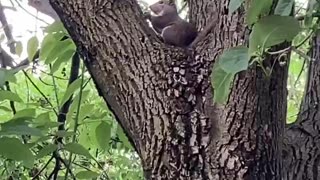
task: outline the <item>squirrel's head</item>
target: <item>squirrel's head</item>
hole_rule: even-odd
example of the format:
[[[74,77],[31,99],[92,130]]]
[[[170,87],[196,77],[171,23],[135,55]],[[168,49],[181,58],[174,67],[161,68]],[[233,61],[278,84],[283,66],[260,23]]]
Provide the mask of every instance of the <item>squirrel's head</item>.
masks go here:
[[[175,2],[175,0],[161,0],[149,6],[150,10],[157,16],[169,15],[173,15],[177,14],[177,10]]]

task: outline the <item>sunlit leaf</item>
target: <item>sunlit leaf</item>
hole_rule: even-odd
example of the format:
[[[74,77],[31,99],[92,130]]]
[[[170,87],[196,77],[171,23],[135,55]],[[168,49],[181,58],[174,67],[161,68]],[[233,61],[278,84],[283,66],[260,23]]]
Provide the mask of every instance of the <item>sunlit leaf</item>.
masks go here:
[[[66,52],[66,51],[74,49],[73,47],[73,43],[72,40],[68,39],[70,40],[58,41],[59,42],[55,43],[55,45],[52,49],[47,56],[45,60],[45,64],[49,64],[51,63],[59,57],[62,56],[60,55]]]
[[[46,123],[50,122],[51,121],[50,118],[51,120],[50,116],[50,112],[46,112],[39,114],[35,119],[35,121],[34,122],[43,124]]]
[[[118,125],[117,130],[117,135],[122,142],[125,146],[126,147],[130,149],[132,148],[132,147],[129,141],[122,128],[120,125]]]
[[[212,78],[211,82],[214,89],[214,101],[221,104],[224,104],[226,101],[230,92],[230,87],[233,80],[235,74],[233,73],[228,73],[224,71],[221,67],[217,66],[213,68],[212,77]]]
[[[53,152],[58,148],[56,144],[50,144],[45,146],[41,149],[40,150],[36,156],[36,159],[38,159],[42,158],[47,155]]]
[[[18,102],[23,102],[21,98],[20,99],[19,95],[10,91],[8,91],[0,90],[0,101],[8,100]]]
[[[11,110],[11,109],[5,106],[0,106],[0,110],[7,111],[5,112],[10,112]]]
[[[59,32],[66,32],[66,31],[62,22],[57,20],[58,21],[55,21],[51,24],[47,26],[44,30],[44,32],[48,33]]]
[[[93,158],[92,157],[88,150],[81,145],[76,143],[69,143],[65,145],[64,148],[66,150],[72,153],[85,156],[89,158]]]
[[[75,91],[79,89],[81,86],[81,82],[82,82],[81,78],[78,78],[78,79],[71,83],[67,88],[66,92],[65,92],[63,97],[61,101],[61,105],[63,105],[71,96],[72,95],[73,95]]]
[[[58,41],[55,38],[53,34],[47,34],[44,38],[42,42],[41,41],[41,45],[39,54],[39,58],[42,60],[46,60],[48,56],[48,55],[50,52],[56,45]]]
[[[28,125],[17,125],[13,126],[4,126],[6,127],[1,126],[0,135],[24,135],[39,136],[43,136],[42,132],[39,129],[27,126]]]
[[[35,36],[34,36],[28,40],[27,47],[28,58],[30,62],[34,60],[33,59],[38,49],[39,43],[38,38]]]
[[[79,131],[83,132],[78,136],[79,141],[78,142],[85,147],[90,147],[90,150],[98,149],[99,147],[99,145],[96,139],[96,133],[95,131],[97,127],[99,124],[99,122],[92,122],[84,124],[81,125],[83,126],[79,127]],[[89,119],[85,119],[87,120],[82,122],[88,122],[91,120]]]
[[[67,137],[75,135],[75,133],[73,132],[68,132],[64,130],[60,130],[56,132],[56,136],[59,137]]]
[[[249,51],[250,55],[254,54],[257,51],[261,51],[261,49],[267,48],[281,43],[285,41],[290,41],[299,33],[301,29],[299,25],[299,23],[294,17],[286,16],[277,16],[271,15],[273,16],[268,16],[263,18],[255,24],[249,38]]]
[[[98,105],[94,104],[83,104],[85,105],[81,105],[81,111],[79,113],[79,119],[80,123],[82,119],[83,121],[83,119],[88,117],[89,115],[91,120],[92,119],[92,115],[96,114],[95,113],[94,111],[96,110],[95,107],[96,106]]]
[[[250,6],[247,12],[246,21],[248,25],[251,25],[257,21],[260,17],[268,14],[273,3],[273,0],[253,0],[250,2]]]
[[[13,118],[16,119],[16,118],[25,117],[35,117],[36,113],[36,109],[34,108],[25,108],[27,109],[23,109],[19,111],[17,111]]]
[[[77,173],[76,176],[77,179],[84,179],[88,180],[89,179],[96,178],[100,175],[98,173],[91,171],[81,171]]]
[[[70,62],[71,59],[75,52],[73,49],[69,49],[59,56],[52,66],[51,71],[51,73],[53,73],[57,71],[61,65],[61,64],[66,62]]]
[[[111,136],[111,125],[103,121],[97,126],[97,127],[95,131],[96,133],[96,138],[99,145],[102,150],[106,150],[109,144],[109,143]]]

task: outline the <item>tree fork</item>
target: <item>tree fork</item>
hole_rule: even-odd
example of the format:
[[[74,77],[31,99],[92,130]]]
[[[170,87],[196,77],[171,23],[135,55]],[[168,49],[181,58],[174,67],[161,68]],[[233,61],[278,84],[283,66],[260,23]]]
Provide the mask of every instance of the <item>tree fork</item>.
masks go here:
[[[85,61],[86,65],[100,92],[126,133],[141,158],[146,179],[248,179],[252,178],[263,179],[277,179],[281,169],[281,164],[278,158],[281,151],[281,142],[282,128],[281,124],[285,121],[285,105],[280,103],[286,95],[285,89],[287,66],[275,65],[275,70],[269,79],[263,76],[259,68],[254,67],[235,79],[229,101],[226,107],[215,106],[212,101],[212,92],[210,84],[210,76],[213,63],[222,50],[245,42],[245,33],[243,13],[237,12],[230,17],[226,10],[229,1],[190,0],[191,13],[195,16],[191,19],[199,26],[205,27],[211,16],[216,16],[218,20],[214,29],[202,41],[198,43],[192,56],[188,56],[182,49],[170,47],[162,44],[144,20],[141,10],[135,0],[107,0],[103,1],[93,0],[68,0],[51,0],[51,3],[76,44]],[[272,64],[277,61],[271,56],[266,62]],[[275,110],[272,114],[267,114],[271,110]],[[207,7],[213,7],[209,11]]]

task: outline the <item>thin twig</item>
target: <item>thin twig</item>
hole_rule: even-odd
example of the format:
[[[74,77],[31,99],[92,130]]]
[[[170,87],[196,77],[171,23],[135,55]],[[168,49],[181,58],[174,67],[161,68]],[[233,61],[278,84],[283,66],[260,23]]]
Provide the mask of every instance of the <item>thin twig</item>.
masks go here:
[[[33,180],[34,180],[41,175],[41,174],[53,159],[55,157],[51,156],[49,160],[47,162],[42,168],[32,179]]]
[[[73,132],[75,133],[72,138],[72,139],[73,144],[76,140],[76,133],[78,130],[79,124],[78,120],[79,120],[80,109],[82,97],[83,90],[84,78],[85,65],[83,63],[82,67],[81,82],[81,83],[79,95],[79,100],[77,108],[77,111],[75,119],[74,127]],[[74,154],[70,153],[69,157],[69,161],[68,168],[71,168],[72,156]],[[65,180],[67,179],[68,175],[68,171],[66,171],[65,178]]]
[[[49,65],[50,70],[51,74],[50,72],[51,76],[53,85],[55,97],[56,97],[56,101],[58,109],[60,108],[59,105],[60,105],[59,102],[58,93],[58,89],[56,84],[55,77],[54,78],[52,70],[52,66],[50,63]]]
[[[186,1],[180,9],[179,8],[178,14],[181,14],[184,9],[186,8],[188,3]]]
[[[71,162],[70,162],[67,164],[60,156],[60,160],[64,165],[67,169],[67,170],[71,175],[74,180],[76,180],[76,178],[74,174],[73,173],[70,168],[68,169],[69,166]]]
[[[51,24],[42,19],[37,17],[38,16],[34,15],[27,10],[22,6],[18,0],[15,0],[15,1],[21,9],[31,16],[44,23],[47,25]]]
[[[301,50],[297,49],[294,47],[292,47],[292,51],[293,51],[305,59],[306,59],[310,61],[314,61],[314,59],[309,57],[303,52]]]
[[[306,63],[306,59],[304,59],[302,67],[295,82],[294,85],[295,88],[301,76],[303,71],[304,71],[304,68]]]
[[[61,80],[69,80],[66,78],[64,78],[54,75],[55,78]],[[39,71],[47,75],[51,75],[49,76],[53,75],[42,70]]]
[[[24,74],[30,82],[41,95],[49,104],[52,108],[55,114],[58,116],[58,114],[53,105],[50,101],[46,96],[39,88],[32,80],[26,72],[24,69],[23,72]]]
[[[306,15],[301,15],[303,16],[296,16],[295,18],[300,21],[305,19]],[[313,17],[318,17],[319,18],[320,17],[320,13],[318,12],[314,13],[310,16]]]

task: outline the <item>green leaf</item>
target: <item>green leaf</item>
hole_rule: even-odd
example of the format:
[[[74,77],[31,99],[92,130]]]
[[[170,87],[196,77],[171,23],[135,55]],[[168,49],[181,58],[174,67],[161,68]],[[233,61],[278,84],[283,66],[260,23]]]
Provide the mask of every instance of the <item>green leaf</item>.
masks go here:
[[[0,90],[0,101],[8,100],[18,102],[23,102],[22,99],[18,96],[19,95],[10,91],[8,91]]]
[[[77,93],[77,94],[74,98],[71,104],[68,114],[71,114],[71,116],[73,112],[74,113],[77,109],[80,99],[80,93]],[[84,90],[81,95],[81,100],[80,104],[82,104],[86,99],[87,101],[88,95],[89,97],[90,90]]]
[[[228,97],[230,90],[230,86],[233,80],[235,74],[233,73],[228,73],[224,71],[221,67],[217,66],[215,67],[214,68],[212,74],[212,78],[211,82],[214,89],[214,101],[217,103],[224,104],[226,101]]]
[[[238,9],[244,1],[245,0],[231,0],[229,4],[229,15],[230,15]]]
[[[239,46],[237,47],[231,48],[223,52],[223,53],[219,58],[219,62],[218,60],[219,65],[225,72],[230,73],[236,73],[247,69],[249,61],[248,48],[243,46]]]
[[[27,109],[23,109],[19,111],[16,111],[18,112],[14,115],[13,119],[16,119],[22,117],[28,117],[32,118],[35,117],[36,113],[36,109],[32,108],[25,108]]]
[[[5,106],[0,106],[0,110],[6,111],[7,112],[11,112],[11,109]]]
[[[73,95],[75,91],[79,89],[81,86],[81,82],[82,82],[81,78],[79,78],[73,82],[68,86],[66,91],[61,101],[61,103],[60,105],[66,104],[64,103]]]
[[[10,119],[10,120],[3,123],[1,123],[1,126],[2,128],[15,126],[24,125],[29,125],[30,123],[30,117],[19,117],[21,118],[16,118]]]
[[[103,121],[97,126],[97,127],[95,131],[96,133],[96,137],[98,144],[102,150],[106,150],[109,144],[109,143],[111,136],[111,125]]]
[[[250,4],[250,6],[247,12],[246,21],[248,25],[251,25],[255,23],[260,17],[268,14],[272,5],[273,1],[274,0],[252,0]]]
[[[55,151],[58,147],[56,144],[50,144],[46,146],[45,146],[40,150],[36,156],[36,159],[38,159],[42,158],[47,155]]]
[[[95,122],[90,119],[85,119],[87,120],[83,122],[88,122],[88,123],[85,123],[81,125],[82,126],[78,128],[81,133],[81,134],[78,135],[78,143],[79,143],[85,147],[90,147],[90,153],[94,153],[96,151],[93,149],[100,149],[100,147],[97,141],[96,137],[96,133],[95,131],[100,122]],[[69,126],[73,126],[73,123],[72,125]],[[92,122],[90,123],[89,124],[90,121]]]
[[[264,49],[281,43],[285,41],[292,41],[295,36],[299,33],[301,29],[299,25],[299,23],[295,18],[288,16],[279,16],[271,15],[273,16],[268,16],[263,18],[255,24],[249,38],[249,54],[251,55],[258,51],[264,50]]]
[[[306,13],[304,20],[304,25],[307,27],[311,27],[313,23],[312,24],[313,18],[313,12],[316,11],[317,11],[317,8],[318,10],[320,4],[316,1],[318,0],[309,0],[308,3]]]
[[[23,174],[21,174],[20,177],[21,179],[19,180],[28,180],[28,178]]]
[[[37,145],[39,143],[48,141],[47,142],[49,141],[47,140],[52,140],[52,137],[50,136],[43,136],[41,137],[34,137],[31,141],[30,143],[34,143],[32,144]],[[29,145],[30,148],[34,146],[32,146],[30,147]]]
[[[44,32],[48,33],[61,32],[59,33],[63,32],[67,32],[66,31],[62,22],[60,21],[54,21],[53,23],[47,26],[44,30]]]
[[[21,141],[15,138],[2,137],[1,139],[0,137],[0,155],[4,156],[3,157],[17,161],[23,161],[23,162],[25,166],[30,168],[33,166],[35,158],[31,151],[30,150],[27,145],[22,144]]]
[[[278,15],[285,16],[289,16],[293,9],[294,0],[279,0],[275,9],[275,13],[273,14]]]
[[[0,68],[0,88],[4,86],[7,79],[8,74],[8,70],[3,68]]]
[[[50,33],[45,36],[41,44],[41,48],[40,50],[39,57],[40,59],[45,61],[48,57],[50,52],[52,51],[54,47],[59,46],[60,46],[61,41],[62,37],[66,34],[62,33]]]
[[[86,119],[89,115],[91,120],[92,118],[93,113],[95,115],[97,115],[95,111],[96,109],[95,107],[99,105],[93,103],[91,104],[82,104],[81,107],[81,111],[79,113],[79,120],[81,124],[82,122],[81,122],[85,117]],[[88,121],[87,121],[83,122],[83,123],[87,123],[85,122],[91,123]]]
[[[68,40],[60,41],[58,41],[50,52],[45,60],[45,64],[49,64],[51,63],[59,57],[62,56],[60,55],[71,49],[75,49],[74,48],[73,42],[69,39]]]
[[[76,52],[72,49],[69,49],[59,56],[52,66],[51,73],[53,73],[57,71],[61,65],[61,64],[66,62],[70,62],[70,60],[74,54]]]
[[[39,42],[36,36],[34,36],[28,40],[27,47],[28,58],[30,62],[32,62],[35,54],[36,54],[37,50],[38,50]]]
[[[21,42],[22,41],[17,41],[19,42],[16,42],[15,50],[17,55],[20,56],[21,56],[21,54],[23,50],[23,46]]]
[[[39,136],[43,136],[42,132],[38,129],[36,128],[30,127],[27,125],[16,125],[14,126],[4,126],[6,127],[1,126],[0,135],[24,135]]]
[[[132,147],[129,141],[128,140],[128,139],[123,130],[121,126],[119,125],[118,124],[117,130],[117,134],[120,140],[121,140],[125,147],[129,148],[131,149]]]
[[[72,153],[85,156],[89,158],[93,158],[92,157],[88,150],[83,147],[82,145],[75,143],[69,143],[65,145],[64,148],[66,150]]]
[[[96,178],[100,175],[99,174],[95,172],[91,171],[81,171],[77,173],[76,176],[77,179],[87,179],[85,180]]]
[[[75,135],[75,133],[73,132],[68,132],[64,130],[60,130],[56,132],[56,136],[59,137],[66,137]]]
[[[48,55],[53,48],[54,48],[58,41],[55,39],[55,35],[53,34],[47,34],[44,38],[42,42],[41,43],[40,51],[39,54],[39,58],[42,60],[46,60],[48,56]]]
[[[46,112],[39,114],[35,119],[34,123],[35,122],[37,123],[44,124],[50,122],[51,122],[50,113],[51,112]]]

